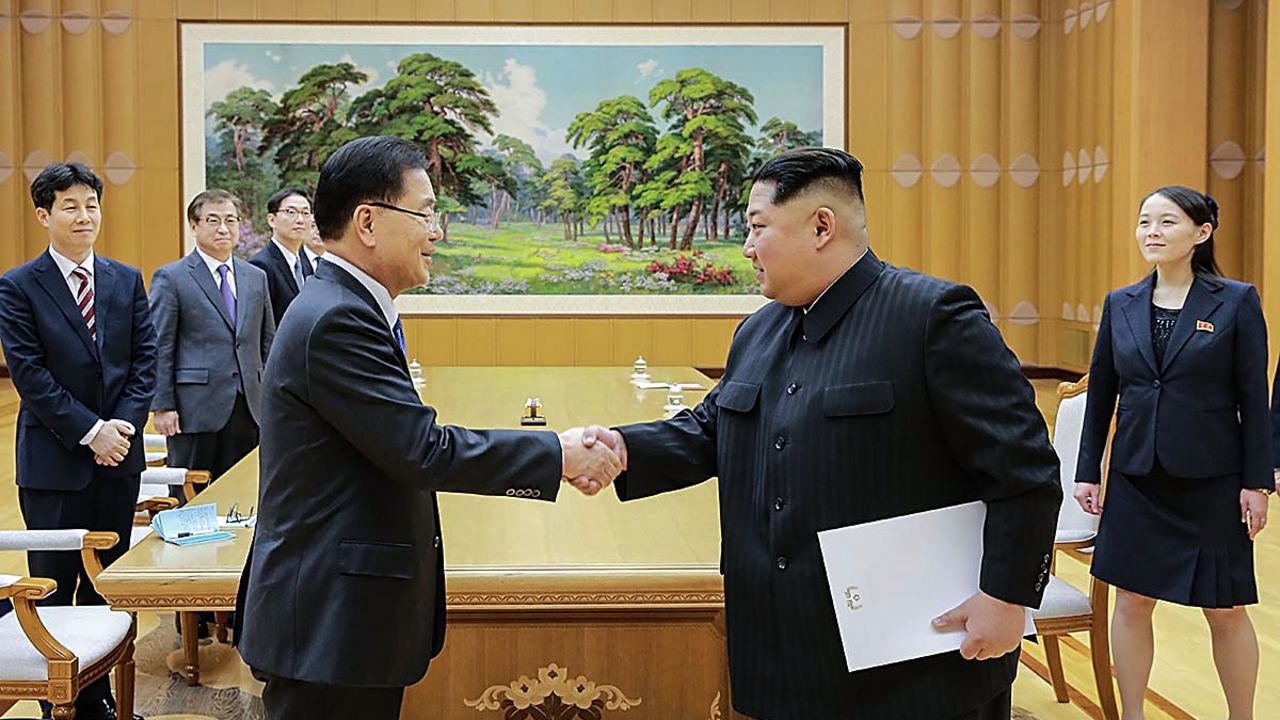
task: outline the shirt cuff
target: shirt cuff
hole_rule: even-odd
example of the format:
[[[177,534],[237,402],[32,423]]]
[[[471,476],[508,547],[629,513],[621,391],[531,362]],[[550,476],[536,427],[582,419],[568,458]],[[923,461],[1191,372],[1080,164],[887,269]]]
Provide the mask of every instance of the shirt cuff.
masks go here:
[[[80,440],[79,445],[89,445],[93,440],[101,429],[105,424],[105,421],[98,419],[96,422],[86,435]]]

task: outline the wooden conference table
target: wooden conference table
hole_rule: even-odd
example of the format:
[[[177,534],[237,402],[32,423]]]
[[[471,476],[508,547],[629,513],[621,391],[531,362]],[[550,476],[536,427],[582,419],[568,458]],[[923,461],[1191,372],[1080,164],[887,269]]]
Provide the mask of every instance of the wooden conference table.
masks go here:
[[[552,717],[556,707],[577,703],[587,717],[611,717],[620,710],[631,720],[731,718],[723,630],[723,586],[718,570],[720,536],[715,482],[622,505],[611,488],[591,499],[564,485],[556,503],[442,493],[440,499],[447,572],[448,633],[444,652],[432,663],[427,677],[406,693],[402,718],[498,718],[533,707]],[[620,424],[664,417],[665,391],[637,389],[630,381],[630,368],[576,368],[456,367],[425,370],[421,397],[438,410],[441,422],[477,428],[517,428],[526,397],[540,396],[550,431],[591,423]],[[181,548],[148,536],[98,577],[98,589],[116,609],[128,610],[231,610],[253,531],[236,529],[236,540]],[[215,504],[221,516],[234,504],[244,513],[257,504],[257,455],[255,451],[194,501]],[[692,368],[654,368],[649,371],[654,381],[713,384]],[[199,675],[193,646],[186,661],[193,680]],[[684,393],[690,406],[703,397],[705,389]]]

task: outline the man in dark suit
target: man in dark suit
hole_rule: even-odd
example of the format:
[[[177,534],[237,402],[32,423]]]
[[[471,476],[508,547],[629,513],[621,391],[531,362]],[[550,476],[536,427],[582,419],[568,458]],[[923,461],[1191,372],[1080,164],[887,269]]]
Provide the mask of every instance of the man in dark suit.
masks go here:
[[[266,683],[263,698],[271,720],[324,717],[397,718],[404,687],[421,679],[445,640],[444,566],[435,491],[446,491],[554,500],[562,477],[578,479],[576,484],[609,482],[621,468],[616,457],[601,444],[586,449],[579,433],[480,431],[436,424],[436,411],[422,403],[407,372],[402,325],[392,300],[398,293],[425,284],[440,229],[435,215],[435,197],[421,148],[400,138],[368,137],[343,145],[322,166],[316,193],[317,223],[328,252],[284,319],[264,375],[260,486],[256,532],[244,587],[242,657]]]
[[[850,719],[867,720],[1007,719],[1026,607],[1038,606],[1046,584],[1061,492],[1058,463],[1029,383],[972,289],[890,266],[869,251],[859,161],[840,150],[808,148],[786,152],[763,165],[750,192],[745,247],[769,304],[739,325],[722,379],[702,403],[670,420],[588,432],[617,450],[625,466],[616,488],[623,501],[679,489],[719,476],[726,611],[733,703],[738,712],[770,720]],[[968,631],[960,651],[848,673],[816,533],[977,500],[988,503],[979,593],[933,622]]]
[[[250,262],[264,271],[267,275],[275,322],[278,327],[285,311],[314,271],[314,256],[305,245],[315,230],[310,202],[305,191],[295,187],[288,187],[278,191],[267,200],[267,221],[272,230],[272,237],[265,247],[253,256]]]
[[[171,466],[208,470],[215,480],[257,445],[261,373],[276,330],[265,272],[231,254],[239,238],[239,202],[223,190],[208,190],[197,195],[187,207],[187,216],[196,241],[196,249],[186,257],[157,269],[152,279],[151,306],[158,339],[157,385],[153,405],[156,430],[168,437],[168,461]]]
[[[49,251],[0,277],[0,342],[21,402],[17,423],[16,471],[21,511],[28,529],[83,529],[117,532],[121,542],[101,555],[109,563],[126,551],[145,458],[141,442],[130,441],[146,421],[155,375],[156,345],[140,271],[95,254],[92,249],[100,231],[103,182],[84,165],[56,163],[45,168],[30,186],[38,222],[49,231]],[[31,575],[56,580],[58,589],[44,602],[55,605],[104,604],[85,573],[78,552],[31,552],[27,558]],[[109,682],[105,678],[80,691],[76,704],[78,719],[116,718]]]

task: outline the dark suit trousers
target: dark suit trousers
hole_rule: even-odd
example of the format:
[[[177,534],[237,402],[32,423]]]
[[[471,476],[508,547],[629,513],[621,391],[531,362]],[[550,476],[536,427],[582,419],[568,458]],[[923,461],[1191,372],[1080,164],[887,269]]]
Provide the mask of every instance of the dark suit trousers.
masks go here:
[[[195,433],[183,433],[170,437],[167,442],[168,464],[172,467],[209,471],[215,481],[258,445],[259,437],[258,427],[250,412],[243,394],[238,394],[231,415],[223,428],[215,432]]]
[[[405,688],[357,687],[317,684],[265,674],[265,686],[262,696],[268,720],[348,720],[355,717],[364,720],[398,720]]]
[[[140,481],[140,476],[104,476],[98,471],[85,489],[77,491],[56,491],[19,488],[19,503],[27,529],[83,529],[115,532],[121,537],[116,546],[99,553],[105,565],[109,565],[127,550]],[[75,551],[41,551],[27,553],[30,576],[51,578],[57,582],[57,590],[39,604],[46,605],[73,605],[100,605],[107,604],[93,587],[84,569],[80,553]],[[77,698],[77,707],[85,711],[85,717],[100,709],[103,700],[110,702],[110,683],[105,677],[82,689]]]

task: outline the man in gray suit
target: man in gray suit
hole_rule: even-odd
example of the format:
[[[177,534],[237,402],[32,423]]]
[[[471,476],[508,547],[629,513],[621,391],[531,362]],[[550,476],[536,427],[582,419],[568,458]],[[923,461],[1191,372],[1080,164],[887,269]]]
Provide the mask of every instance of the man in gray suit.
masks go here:
[[[275,327],[265,272],[232,255],[241,224],[238,200],[226,191],[214,189],[197,194],[186,210],[197,248],[189,256],[159,268],[153,276],[150,295],[152,314],[158,337],[157,389],[152,406],[156,430],[168,437],[168,456],[170,465],[210,471],[215,480],[257,445],[261,373],[275,333]]]

